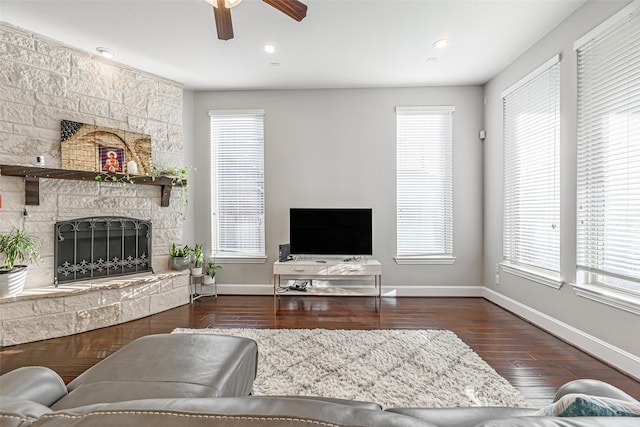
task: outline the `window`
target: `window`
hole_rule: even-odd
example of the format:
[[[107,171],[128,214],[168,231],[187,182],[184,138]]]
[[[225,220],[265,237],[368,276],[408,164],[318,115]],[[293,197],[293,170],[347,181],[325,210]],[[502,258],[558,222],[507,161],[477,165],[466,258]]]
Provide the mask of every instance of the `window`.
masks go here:
[[[264,257],[265,252],[264,195],[264,112],[260,110],[245,110],[219,111],[209,111],[211,119],[211,211],[212,247],[215,257],[241,258]]]
[[[640,73],[640,18],[638,14],[638,2],[635,2],[576,43],[578,58],[578,124],[577,255],[579,284],[597,285],[601,289],[613,290],[617,294],[635,297],[636,312],[640,303],[640,257],[640,81],[638,77]]]
[[[397,263],[453,263],[453,258],[452,155],[453,137],[453,118],[454,107],[397,107]]]
[[[560,210],[559,147],[560,101],[560,58],[556,56],[502,93],[503,102],[504,150],[504,197],[503,244],[504,268],[511,273],[519,275],[521,271],[526,271],[528,279],[559,288],[560,253],[559,232]]]

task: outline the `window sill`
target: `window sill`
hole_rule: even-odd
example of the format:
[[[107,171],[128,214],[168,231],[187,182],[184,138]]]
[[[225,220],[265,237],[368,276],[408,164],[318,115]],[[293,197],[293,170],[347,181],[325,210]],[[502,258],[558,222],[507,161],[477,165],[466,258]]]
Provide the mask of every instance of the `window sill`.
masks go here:
[[[640,296],[606,287],[593,284],[572,284],[571,285],[576,295],[601,303],[623,310],[630,312],[637,315],[640,315]]]
[[[558,275],[551,274],[517,265],[504,262],[500,264],[501,269],[506,273],[532,281],[555,289],[560,289],[564,283]]]
[[[399,265],[451,265],[456,261],[456,257],[450,256],[414,256],[416,257],[408,256],[399,256],[394,258],[395,262]]]
[[[267,260],[267,256],[240,257],[242,256],[221,256],[219,255],[215,257],[216,263],[223,264],[264,264]]]

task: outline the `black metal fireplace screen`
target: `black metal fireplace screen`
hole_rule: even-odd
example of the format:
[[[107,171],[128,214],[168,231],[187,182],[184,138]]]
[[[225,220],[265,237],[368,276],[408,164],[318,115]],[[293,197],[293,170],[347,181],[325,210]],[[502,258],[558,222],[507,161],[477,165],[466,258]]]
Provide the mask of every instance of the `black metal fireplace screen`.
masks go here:
[[[152,271],[151,260],[151,235],[152,227],[151,222],[133,218],[119,217],[94,217],[63,221],[55,223],[54,276],[54,284],[96,278],[118,276]]]

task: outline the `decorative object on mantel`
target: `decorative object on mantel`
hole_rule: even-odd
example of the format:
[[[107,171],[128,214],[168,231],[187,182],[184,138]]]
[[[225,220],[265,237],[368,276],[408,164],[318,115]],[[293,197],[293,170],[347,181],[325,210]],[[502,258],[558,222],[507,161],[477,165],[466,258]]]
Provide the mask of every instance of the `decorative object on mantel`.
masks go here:
[[[185,270],[191,266],[191,253],[192,249],[187,245],[181,248],[177,246],[173,242],[171,249],[169,263],[171,269],[176,270]]]
[[[123,173],[126,165],[125,160],[136,162],[136,172],[127,171],[128,175],[145,174],[151,174],[152,165],[151,139],[150,135],[66,120],[61,121],[61,153],[62,169],[68,169],[98,172]],[[111,159],[110,154],[113,154],[117,165]],[[109,165],[106,164],[109,159]]]
[[[19,295],[24,288],[28,266],[23,264],[37,261],[39,257],[39,242],[37,238],[27,235],[21,230],[15,229],[6,234],[0,234],[0,255],[4,256],[4,261],[0,270],[0,298],[3,297]]]
[[[135,161],[132,160],[127,163],[126,172],[127,174],[132,175],[136,175],[138,174],[138,170],[137,165]]]
[[[98,149],[98,161],[99,171],[106,172],[113,174],[118,173],[123,173],[123,166],[126,160],[123,148],[99,146]]]

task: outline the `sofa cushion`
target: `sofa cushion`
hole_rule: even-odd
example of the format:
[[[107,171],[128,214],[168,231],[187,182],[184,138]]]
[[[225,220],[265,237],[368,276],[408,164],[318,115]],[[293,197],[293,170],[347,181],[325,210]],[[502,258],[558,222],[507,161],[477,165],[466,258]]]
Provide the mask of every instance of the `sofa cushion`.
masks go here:
[[[38,366],[29,366],[15,369],[0,376],[0,397],[13,397],[32,401],[45,406],[49,406],[67,394],[67,389],[63,381],[59,375],[49,368]]]
[[[570,381],[559,388],[555,395],[554,402],[560,400],[564,395],[571,394],[583,394],[593,396],[597,396],[610,398],[629,401],[630,402],[639,402],[628,394],[612,385],[599,380],[587,379],[580,379],[578,380]]]
[[[99,404],[65,410],[42,416],[33,427],[132,427],[136,426],[171,427],[205,427],[223,426],[227,427],[292,426],[332,426],[437,427],[431,423],[399,414],[310,399],[304,399],[280,397],[236,397],[238,398],[192,399],[152,399],[106,404]]]
[[[257,343],[247,338],[199,334],[160,334],[147,336],[135,340],[80,375],[68,385],[69,395],[56,402],[51,408],[58,410],[98,403],[104,403],[153,398],[214,397],[241,396],[250,394],[257,371]]]

